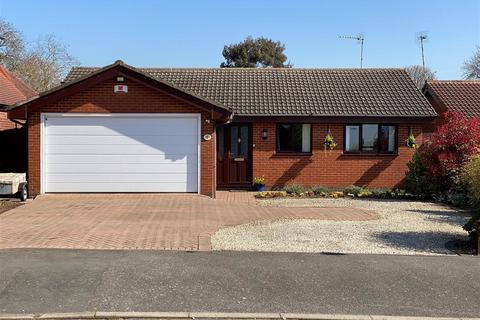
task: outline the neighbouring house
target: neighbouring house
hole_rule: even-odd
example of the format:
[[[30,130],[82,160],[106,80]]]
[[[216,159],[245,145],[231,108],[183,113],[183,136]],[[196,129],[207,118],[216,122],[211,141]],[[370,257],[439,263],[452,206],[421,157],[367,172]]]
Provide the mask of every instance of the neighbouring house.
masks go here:
[[[28,99],[36,95],[37,93],[27,85],[8,71],[6,68],[0,65],[0,131],[22,127],[22,123],[15,122],[8,119],[7,114],[7,107]]]
[[[31,193],[58,192],[196,192],[213,197],[217,189],[235,189],[250,188],[253,177],[264,176],[267,187],[273,188],[292,183],[341,187],[354,184],[375,187],[394,187],[402,184],[407,163],[415,151],[406,147],[406,139],[412,133],[421,144],[423,126],[434,121],[437,114],[403,69],[307,69],[285,68],[245,69],[225,68],[199,69],[135,68],[118,61],[104,68],[73,68],[62,85],[16,106],[9,111],[9,119],[26,120],[28,124],[28,177]],[[333,150],[327,150],[323,142],[329,132],[338,146]]]
[[[424,87],[423,91],[426,97],[439,115],[434,124],[427,127],[425,131],[430,132],[434,131],[436,125],[440,124],[443,120],[441,116],[445,111],[458,112],[468,118],[480,118],[480,80],[429,80]]]
[[[22,101],[26,100],[36,95],[36,92],[8,71],[7,69],[0,65],[0,144],[1,148],[0,159],[0,172],[11,171],[22,172],[26,172],[27,162],[26,160],[27,154],[26,148],[27,142],[26,130],[21,127],[23,127],[23,121],[11,121],[7,116],[7,110],[10,106]]]

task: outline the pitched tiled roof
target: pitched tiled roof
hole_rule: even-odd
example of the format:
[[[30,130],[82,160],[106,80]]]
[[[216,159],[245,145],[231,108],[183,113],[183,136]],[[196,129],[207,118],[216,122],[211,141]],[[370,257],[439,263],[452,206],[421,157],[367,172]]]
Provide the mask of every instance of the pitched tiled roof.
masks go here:
[[[240,68],[202,68],[198,69],[140,68],[140,71],[211,100],[225,107],[232,108],[237,115],[283,115],[346,116],[416,117],[433,117],[437,114],[403,69],[321,69],[271,68],[258,69]],[[99,68],[78,67],[72,69],[64,82],[70,82],[93,72]]]
[[[480,80],[455,80],[443,81],[433,80],[427,82],[426,90],[433,96],[439,99],[445,108],[449,111],[454,111],[462,113],[465,117],[480,117]]]
[[[0,66],[0,105],[12,105],[18,102],[26,100],[31,97],[35,96],[36,92],[10,73],[9,71],[2,66]]]

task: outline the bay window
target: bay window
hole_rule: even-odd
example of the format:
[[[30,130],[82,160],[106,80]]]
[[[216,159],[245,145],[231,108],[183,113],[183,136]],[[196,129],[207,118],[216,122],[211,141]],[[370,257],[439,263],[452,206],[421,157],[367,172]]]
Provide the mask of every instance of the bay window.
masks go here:
[[[344,153],[359,153],[382,154],[392,154],[397,152],[397,127],[394,125],[372,124],[354,124],[345,126],[345,140]]]

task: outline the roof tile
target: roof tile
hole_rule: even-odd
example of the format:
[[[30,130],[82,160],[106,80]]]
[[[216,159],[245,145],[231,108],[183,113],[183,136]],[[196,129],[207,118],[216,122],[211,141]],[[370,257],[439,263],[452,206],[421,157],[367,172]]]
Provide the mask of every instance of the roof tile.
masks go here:
[[[12,105],[18,102],[26,100],[32,96],[36,95],[36,92],[25,84],[20,80],[10,73],[7,69],[0,65],[0,105]]]
[[[232,108],[237,115],[284,115],[345,116],[385,116],[408,117],[433,117],[437,114],[403,69],[321,69],[271,68],[258,69],[240,68],[176,68],[140,68],[139,70],[148,74],[157,79],[166,81],[186,90],[202,96],[228,108]],[[78,67],[72,69],[64,82],[70,82],[98,70],[98,68]]]
[[[480,80],[437,80],[427,81],[427,90],[429,90],[441,100],[449,111],[454,111],[462,113],[465,117],[480,117]]]

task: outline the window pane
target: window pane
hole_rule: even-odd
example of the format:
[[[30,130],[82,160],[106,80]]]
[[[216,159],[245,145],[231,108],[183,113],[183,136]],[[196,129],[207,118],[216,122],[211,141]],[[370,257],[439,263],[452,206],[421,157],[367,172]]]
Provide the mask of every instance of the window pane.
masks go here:
[[[239,153],[241,157],[246,158],[248,158],[248,145],[249,147],[248,140],[248,127],[241,127],[240,130],[240,138],[241,140],[240,145],[240,149],[241,149]]]
[[[359,150],[359,134],[360,130],[358,125],[352,126],[348,125],[350,126],[346,126],[345,148],[345,151],[350,152],[358,152]]]
[[[309,124],[303,124],[302,127],[302,152],[311,152],[311,125]]]
[[[231,158],[237,158],[238,156],[238,127],[231,127],[230,130],[230,146]]]
[[[224,143],[225,145],[224,136],[224,128],[225,127],[221,126],[217,128],[218,149],[218,156],[221,158],[223,158],[224,154]]]
[[[395,144],[396,134],[395,129],[396,131],[396,126],[382,125],[380,127],[379,148],[379,152],[394,152],[396,147]]]
[[[310,138],[311,134],[311,124],[279,124],[277,127],[277,150],[287,152],[311,152]]]
[[[369,124],[367,125],[363,125],[362,128],[362,151],[367,152],[376,152],[378,149],[378,125],[375,125]]]

